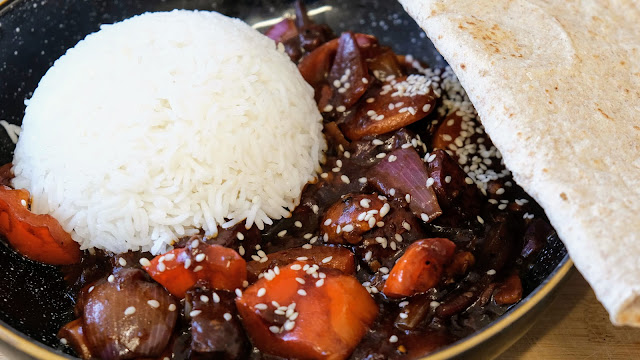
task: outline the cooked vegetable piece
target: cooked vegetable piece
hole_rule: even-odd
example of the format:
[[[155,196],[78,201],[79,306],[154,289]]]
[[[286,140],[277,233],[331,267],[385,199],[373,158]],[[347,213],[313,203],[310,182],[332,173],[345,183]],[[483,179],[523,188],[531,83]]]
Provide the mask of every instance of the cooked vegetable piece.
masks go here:
[[[413,148],[401,148],[393,151],[384,158],[375,166],[369,170],[369,181],[373,183],[378,189],[388,196],[402,199],[409,198],[409,207],[416,216],[426,222],[429,222],[442,214],[442,211],[432,185],[428,184],[429,180],[429,176],[423,161]]]
[[[416,242],[410,245],[402,256],[398,260],[392,269],[384,285],[383,292],[386,296],[394,298],[410,296],[427,291],[438,284],[440,281],[445,267],[451,260],[456,247],[454,243],[447,239],[443,238],[428,238]]]
[[[537,255],[546,245],[549,238],[554,232],[553,228],[544,220],[535,218],[527,228],[524,235],[524,244],[520,256],[526,259]]]
[[[384,82],[382,86],[371,86],[362,98],[366,99],[373,98],[373,102],[363,101],[359,102],[357,109],[347,116],[341,128],[349,140],[357,140],[364,137],[388,133],[413,123],[429,115],[435,107],[437,97],[430,85],[430,80],[422,75],[411,75],[394,79]]]
[[[15,190],[0,184],[0,233],[5,236],[13,248],[22,255],[33,260],[54,265],[64,265],[77,263],[81,260],[82,254],[79,246],[62,227],[55,218],[46,214],[38,215],[29,211],[30,196],[28,191],[21,189]]]
[[[83,330],[94,356],[103,360],[120,359],[132,359],[144,357],[152,357],[160,355],[168,343],[174,328],[178,314],[176,310],[178,302],[172,297],[160,285],[145,280],[144,272],[138,269],[124,268],[107,278],[104,278],[94,285],[93,290],[86,293],[82,312]]]
[[[190,319],[191,347],[192,354],[196,357],[211,358],[238,359],[249,352],[250,347],[240,321],[238,317],[234,300],[236,296],[233,292],[222,290],[211,290],[197,286],[187,291],[185,299],[185,315]]]
[[[425,323],[430,316],[433,316],[433,310],[431,305],[432,301],[431,298],[423,294],[412,297],[407,300],[408,304],[399,309],[399,313],[394,322],[395,327],[404,330],[414,330],[419,326]],[[402,316],[399,314],[405,314]]]
[[[353,253],[347,249],[342,247],[320,246],[313,246],[309,249],[301,248],[292,248],[268,254],[268,261],[264,262],[256,261],[251,261],[247,263],[247,271],[252,282],[257,280],[259,274],[269,269],[273,269],[275,266],[282,267],[302,258],[305,260],[324,268],[330,268],[338,270],[345,274],[350,275],[355,273],[355,262]]]
[[[242,296],[235,300],[244,325],[254,345],[264,353],[289,358],[320,359],[346,359],[372,324],[378,313],[378,307],[365,289],[353,276],[346,275],[334,269],[325,269],[309,263],[300,261],[280,269],[280,273],[271,280],[261,279],[246,289]]]
[[[500,283],[494,293],[494,301],[499,305],[510,305],[515,303],[519,301],[522,297],[523,292],[522,285],[520,278],[517,274],[511,274],[507,279]]]
[[[65,339],[71,348],[75,351],[77,355],[83,359],[87,360],[92,358],[92,354],[86,337],[83,330],[83,324],[82,319],[75,319],[61,328],[57,335],[61,339]]]
[[[445,268],[445,270],[447,277],[446,282],[451,283],[455,281],[457,277],[461,276],[467,273],[469,269],[475,264],[475,257],[471,252],[465,251],[455,253],[450,264]]]
[[[283,43],[290,39],[298,36],[298,30],[295,23],[292,19],[286,18],[274,25],[266,31],[265,35],[275,41],[281,43]]]
[[[404,73],[398,61],[396,54],[388,47],[381,46],[377,48],[377,52],[367,59],[368,70],[373,73],[378,79],[385,80],[390,76],[398,77],[402,77]]]
[[[317,91],[320,84],[325,83],[333,61],[338,49],[339,43],[339,39],[334,39],[325,43],[303,57],[298,65],[298,69],[305,80]],[[353,36],[361,50],[377,44],[377,39],[371,35],[356,33]]]
[[[513,234],[508,224],[508,218],[501,218],[492,223],[486,233],[484,241],[481,250],[480,258],[482,259],[482,264],[480,264],[482,268],[491,269],[499,271],[507,265],[511,258],[514,247],[513,240]]]
[[[321,231],[328,236],[328,242],[332,243],[341,244],[345,243],[356,244],[362,240],[362,235],[376,226],[376,223],[381,220],[390,210],[390,205],[381,199],[375,194],[351,194],[346,196],[334,204],[326,211],[321,224]]]
[[[456,161],[450,157],[446,151],[442,150],[434,150],[430,156],[430,160],[427,164],[429,177],[433,179],[433,189],[437,196],[438,201],[447,219],[446,224],[459,227],[463,225],[459,220],[471,220],[476,221],[477,217],[480,213],[482,201],[482,196],[475,184],[460,167]]]
[[[246,278],[246,262],[238,253],[231,249],[216,245],[208,245],[197,240],[193,240],[186,248],[178,248],[156,257],[150,261],[150,265],[144,267],[151,277],[166,288],[173,295],[180,298],[184,298],[185,292],[200,280],[206,281],[212,288],[217,289],[233,290],[241,287]]]
[[[450,150],[450,145],[453,144],[456,138],[460,137],[462,122],[462,117],[458,115],[456,109],[450,111],[442,122],[438,126],[432,137],[432,149]]]
[[[295,21],[296,25],[299,30],[299,42],[301,47],[308,52],[312,51],[322,44],[335,37],[330,27],[325,24],[316,24],[309,18],[303,1],[299,0],[294,3],[295,13]]]
[[[339,39],[339,44],[335,58],[327,79],[328,83],[332,90],[332,97],[329,103],[335,108],[342,106],[349,108],[358,101],[368,88],[371,81],[364,57],[359,48],[353,33],[344,32]]]

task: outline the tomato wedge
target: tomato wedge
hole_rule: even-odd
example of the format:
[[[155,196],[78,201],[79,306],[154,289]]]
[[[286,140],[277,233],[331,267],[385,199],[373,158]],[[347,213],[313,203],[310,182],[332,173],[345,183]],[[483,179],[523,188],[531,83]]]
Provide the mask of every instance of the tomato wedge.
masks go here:
[[[244,326],[255,346],[265,353],[288,358],[321,359],[344,359],[348,357],[372,324],[378,313],[378,307],[366,290],[354,277],[333,269],[322,268],[308,262],[296,262],[279,270],[279,274],[270,280],[263,278],[245,290],[242,296],[236,299],[236,304]]]
[[[77,263],[81,260],[82,253],[79,246],[63,228],[56,219],[49,215],[44,214],[40,215],[32,213],[27,207],[30,196],[29,191],[22,189],[15,190],[5,186],[0,186],[0,234],[4,235],[16,251],[29,259],[52,265],[65,265]]]
[[[197,246],[190,244],[188,248],[180,248],[172,250],[151,260],[149,265],[143,267],[154,280],[162,285],[173,295],[180,298],[184,298],[186,291],[192,287],[199,280],[207,281],[212,288],[232,291],[237,288],[241,288],[247,277],[245,260],[236,252],[232,249],[217,245],[210,245],[199,242]]]
[[[454,243],[447,239],[443,238],[428,238],[416,242],[410,245],[402,256],[398,260],[392,269],[384,285],[383,292],[386,296],[394,298],[410,296],[424,292],[435,286],[439,283],[442,276],[445,265],[450,262],[454,254],[456,247]]]

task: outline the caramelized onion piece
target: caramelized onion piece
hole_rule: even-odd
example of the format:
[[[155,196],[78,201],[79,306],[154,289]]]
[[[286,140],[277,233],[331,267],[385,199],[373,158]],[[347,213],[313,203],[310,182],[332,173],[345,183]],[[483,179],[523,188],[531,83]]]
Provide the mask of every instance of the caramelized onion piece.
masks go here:
[[[515,303],[519,301],[522,297],[523,292],[522,285],[520,278],[517,274],[513,274],[497,286],[497,288],[494,294],[494,301],[499,305],[510,305]]]
[[[338,49],[339,43],[339,39],[334,39],[325,43],[303,57],[298,65],[298,69],[305,80],[318,91],[320,85],[325,82],[333,61]],[[363,50],[377,44],[377,39],[370,35],[357,33],[353,35],[360,49]]]
[[[371,81],[364,58],[353,34],[349,32],[344,32],[339,39],[339,44],[334,61],[327,79],[332,91],[332,97],[329,103],[335,108],[342,106],[348,109],[358,101],[368,88]]]
[[[377,165],[370,169],[368,178],[379,189],[388,196],[404,198],[409,194],[409,207],[414,214],[425,222],[429,222],[442,214],[436,195],[432,186],[427,186],[429,176],[426,168],[421,158],[413,148],[400,148],[392,152],[380,161]]]
[[[209,358],[216,357],[227,359],[239,359],[248,352],[248,341],[238,317],[234,300],[236,296],[232,292],[221,290],[213,291],[197,286],[187,292],[185,299],[189,311],[184,314],[190,319],[191,327],[191,351],[198,354],[198,358],[203,357]]]
[[[77,319],[63,326],[60,330],[57,335],[61,339],[65,339],[70,347],[75,351],[77,355],[83,359],[87,360],[92,358],[92,354],[83,330],[83,324],[82,319]]]
[[[83,312],[84,332],[92,351],[95,356],[104,360],[117,359],[131,359],[143,357],[152,357],[160,355],[169,342],[178,314],[176,310],[178,303],[162,286],[145,280],[144,272],[137,269],[125,268],[112,275],[97,282],[93,289],[85,295]]]
[[[357,110],[349,114],[345,119],[342,129],[347,137],[352,140],[357,140],[365,136],[385,134],[401,128],[422,119],[434,110],[437,97],[431,86],[431,81],[423,75],[410,75],[410,76],[391,79],[381,86],[372,86],[362,97],[364,101],[360,102]]]
[[[288,40],[294,37],[298,36],[298,30],[293,20],[288,18],[287,18],[274,25],[266,31],[265,36],[266,36],[277,42],[283,43]]]
[[[326,211],[321,224],[321,230],[327,237],[328,242],[332,243],[341,244],[345,243],[356,244],[362,240],[362,235],[376,226],[377,222],[382,220],[384,216],[390,211],[390,205],[380,199],[377,194],[352,194],[344,197],[333,205]]]

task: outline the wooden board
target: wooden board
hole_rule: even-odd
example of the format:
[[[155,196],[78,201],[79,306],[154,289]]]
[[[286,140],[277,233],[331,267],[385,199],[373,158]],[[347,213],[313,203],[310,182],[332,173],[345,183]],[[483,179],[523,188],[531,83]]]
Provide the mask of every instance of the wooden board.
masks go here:
[[[619,360],[636,359],[640,358],[640,329],[622,328],[615,327],[609,322],[607,313],[597,301],[592,291],[579,273],[574,270],[552,304],[529,332],[496,360],[539,360],[600,359]],[[8,360],[7,356],[0,355],[0,360]]]

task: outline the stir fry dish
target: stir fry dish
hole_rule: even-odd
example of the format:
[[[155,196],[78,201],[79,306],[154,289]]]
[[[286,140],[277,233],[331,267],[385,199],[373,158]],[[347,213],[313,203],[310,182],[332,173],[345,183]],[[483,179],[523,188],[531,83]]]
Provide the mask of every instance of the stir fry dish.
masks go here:
[[[171,251],[155,256],[147,252],[112,253],[94,249],[83,251],[52,216],[32,214],[29,192],[11,187],[11,163],[1,169],[0,206],[0,231],[14,250],[34,261],[60,266],[75,300],[75,318],[60,329],[58,336],[67,349],[83,359],[416,359],[476,332],[503,314],[527,295],[520,277],[555,233],[540,208],[513,180],[484,130],[468,98],[450,68],[433,68],[408,55],[399,55],[373,36],[355,32],[336,34],[328,26],[312,22],[300,1],[296,4],[296,18],[286,18],[265,32],[293,61],[306,81],[313,87],[328,147],[317,180],[306,185],[298,205],[289,216],[261,229],[241,223],[229,228],[219,228],[217,236],[205,236],[205,232],[177,239]]]

